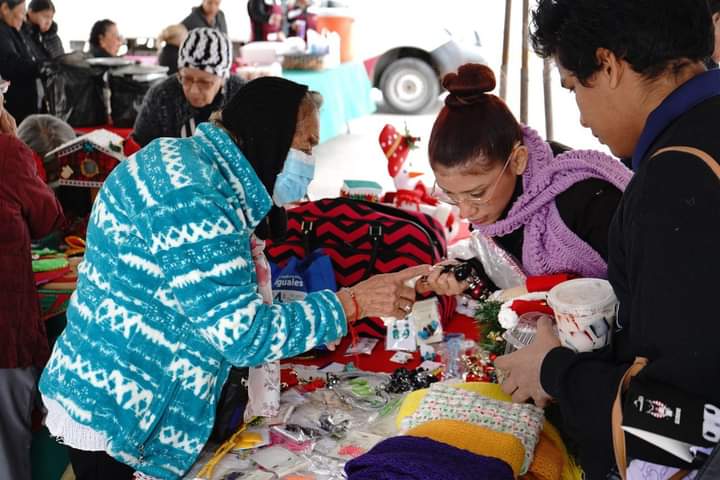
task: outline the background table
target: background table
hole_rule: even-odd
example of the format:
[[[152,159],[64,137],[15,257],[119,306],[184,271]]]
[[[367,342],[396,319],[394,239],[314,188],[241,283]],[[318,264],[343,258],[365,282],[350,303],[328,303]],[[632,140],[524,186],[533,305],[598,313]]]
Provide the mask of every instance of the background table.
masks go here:
[[[363,64],[356,62],[348,62],[337,67],[318,71],[294,70],[286,70],[282,72],[283,77],[298,83],[306,85],[311,89],[322,94],[324,100],[320,113],[320,141],[323,142],[347,132],[347,125],[350,120],[371,114],[377,109],[371,97],[371,83]]]

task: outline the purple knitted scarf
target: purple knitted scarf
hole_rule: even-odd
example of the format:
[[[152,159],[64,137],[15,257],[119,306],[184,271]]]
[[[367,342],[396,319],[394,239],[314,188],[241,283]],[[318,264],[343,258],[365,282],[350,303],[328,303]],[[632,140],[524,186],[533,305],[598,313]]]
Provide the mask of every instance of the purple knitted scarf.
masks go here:
[[[543,275],[557,273],[574,273],[584,277],[607,278],[607,265],[600,255],[566,226],[560,215],[554,199],[576,183],[591,178],[598,178],[608,181],[623,192],[633,173],[614,158],[600,152],[589,150],[572,150],[554,157],[550,145],[543,140],[534,129],[524,126],[523,130],[524,142],[529,154],[528,167],[522,176],[523,193],[514,203],[506,218],[490,225],[474,225],[481,234],[493,237],[506,235],[521,227],[525,227],[522,257],[523,269],[527,275]]]
[[[477,455],[468,451],[426,438],[407,436],[400,436],[387,439],[378,444],[369,451],[346,464],[345,471],[349,480],[513,480],[513,473],[509,465],[499,459]]]

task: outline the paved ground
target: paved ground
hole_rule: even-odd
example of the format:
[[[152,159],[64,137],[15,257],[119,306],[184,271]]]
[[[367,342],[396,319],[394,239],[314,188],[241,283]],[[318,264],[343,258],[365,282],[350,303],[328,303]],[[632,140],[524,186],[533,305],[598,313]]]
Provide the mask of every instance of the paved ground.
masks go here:
[[[391,124],[402,132],[406,123],[412,135],[421,137],[419,148],[410,152],[414,167],[420,167],[423,171],[431,172],[427,158],[427,143],[434,120],[442,105],[440,101],[424,114],[411,116],[390,114],[378,97],[378,113],[352,121],[349,126],[349,133],[334,138],[318,146],[315,150],[317,165],[315,179],[309,189],[310,198],[315,199],[338,196],[344,179],[355,179],[372,180],[381,184],[385,191],[395,191],[392,180],[387,171],[387,162],[378,142],[379,134],[385,124]],[[425,182],[429,187],[433,183],[431,179]],[[380,93],[375,91],[379,97]]]

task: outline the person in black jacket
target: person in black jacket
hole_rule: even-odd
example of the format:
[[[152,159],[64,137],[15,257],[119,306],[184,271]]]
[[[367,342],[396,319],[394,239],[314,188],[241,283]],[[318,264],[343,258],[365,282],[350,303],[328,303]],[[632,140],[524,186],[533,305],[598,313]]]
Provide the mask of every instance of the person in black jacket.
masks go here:
[[[6,103],[5,107],[18,123],[31,114],[40,112],[39,104],[38,83],[41,65],[28,44],[28,39],[22,34],[21,30],[25,16],[25,1],[11,0],[0,0],[0,77],[10,81],[11,85],[5,97]]]
[[[162,46],[158,56],[158,65],[168,67],[168,74],[173,74],[177,73],[178,67],[177,67],[179,51],[181,45],[187,36],[188,32],[185,26],[181,24],[169,26],[162,31],[157,40]]]
[[[702,61],[713,52],[713,28],[706,0],[540,0],[534,14],[533,45],[539,55],[556,60],[563,86],[575,93],[583,124],[618,157],[629,159],[635,174],[627,188],[609,230],[609,278],[620,304],[613,344],[601,351],[579,354],[560,346],[548,321],[541,324],[533,344],[496,362],[505,373],[503,389],[519,402],[532,398],[539,405],[553,399],[559,403],[568,433],[579,442],[581,462],[589,480],[607,478],[614,466],[611,412],[621,378],[636,357],[646,357],[650,361],[633,382],[649,390],[648,397],[672,407],[677,404],[662,389],[673,392],[677,399],[694,399],[700,404],[720,406],[720,324],[717,303],[720,257],[720,182],[716,172],[720,149],[717,121],[720,116],[720,70],[706,71]],[[625,433],[631,468],[665,469],[662,478],[668,478],[677,468],[692,469],[691,465]],[[704,420],[690,424],[684,412],[680,427],[703,435],[719,426],[706,412]],[[684,145],[698,150],[691,154],[663,148]]]
[[[119,32],[116,23],[108,19],[104,19],[98,21],[93,24],[89,38],[90,50],[90,56],[97,58],[105,58],[118,56],[119,51],[124,43],[124,39]]]
[[[221,0],[203,0],[201,5],[193,8],[191,12],[181,23],[189,30],[197,28],[214,28],[227,35],[227,25],[224,13],[220,8]]]
[[[243,85],[243,81],[238,77],[230,74],[232,61],[230,40],[216,29],[199,28],[190,31],[187,37],[181,46],[177,62],[178,73],[151,87],[146,94],[141,108],[135,122],[131,137],[138,145],[143,146],[160,137],[168,137],[179,138],[192,136],[197,125],[209,120],[211,114],[222,107]]]
[[[32,0],[28,7],[27,17],[22,30],[26,37],[30,39],[30,47],[34,49],[34,53],[37,59],[49,60],[65,54],[61,39],[58,35],[58,26],[53,20],[55,13],[55,7],[51,0]]]

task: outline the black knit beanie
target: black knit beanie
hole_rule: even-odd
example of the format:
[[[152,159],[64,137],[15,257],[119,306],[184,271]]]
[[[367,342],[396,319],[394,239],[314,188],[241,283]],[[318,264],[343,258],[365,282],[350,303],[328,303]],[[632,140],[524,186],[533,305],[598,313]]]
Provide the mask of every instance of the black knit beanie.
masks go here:
[[[239,147],[272,197],[276,177],[281,171],[294,137],[299,109],[303,99],[308,91],[307,87],[279,77],[261,77],[250,82],[237,91],[222,110],[221,121],[225,128],[233,134],[239,143]],[[283,237],[288,223],[284,209],[274,206],[269,213],[256,229],[255,233],[263,239]]]

